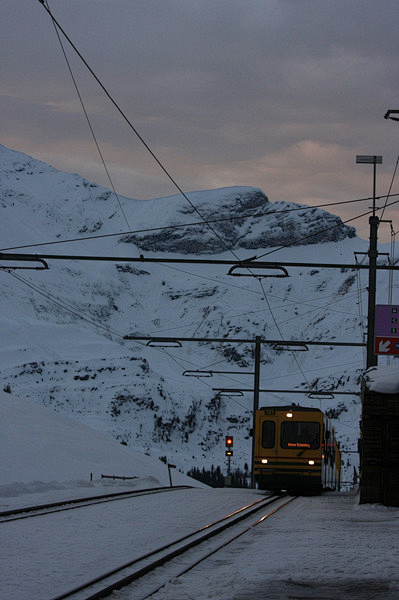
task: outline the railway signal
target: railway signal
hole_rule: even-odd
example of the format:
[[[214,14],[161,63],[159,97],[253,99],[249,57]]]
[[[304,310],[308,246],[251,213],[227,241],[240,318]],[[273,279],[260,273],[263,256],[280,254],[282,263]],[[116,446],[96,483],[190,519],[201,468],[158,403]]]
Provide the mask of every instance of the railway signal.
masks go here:
[[[233,456],[233,444],[234,440],[233,436],[225,436],[226,456],[231,457],[229,456]]]
[[[226,485],[231,485],[231,458],[233,455],[233,444],[234,440],[233,436],[227,435],[225,437],[225,448],[226,446],[225,454],[227,458],[227,477],[226,481],[227,481]]]

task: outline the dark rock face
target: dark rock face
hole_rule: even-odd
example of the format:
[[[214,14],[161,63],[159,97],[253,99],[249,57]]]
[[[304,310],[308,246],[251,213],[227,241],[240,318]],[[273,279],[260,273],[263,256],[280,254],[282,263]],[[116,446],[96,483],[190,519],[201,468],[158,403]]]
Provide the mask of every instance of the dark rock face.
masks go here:
[[[220,198],[216,197],[218,190],[212,192],[213,203],[204,193],[204,198],[198,195],[195,202],[196,210],[180,201],[176,207],[176,215],[184,216],[190,215],[192,225],[175,223],[170,228],[152,233],[130,234],[121,240],[125,243],[133,243],[143,251],[164,252],[172,252],[186,254],[212,254],[241,248],[250,249],[260,249],[291,244],[298,245],[316,244],[327,242],[336,242],[356,235],[355,228],[344,225],[339,217],[315,208],[308,208],[292,203],[270,203],[263,191],[253,188],[232,188],[231,193],[226,193],[226,189],[220,190]]]

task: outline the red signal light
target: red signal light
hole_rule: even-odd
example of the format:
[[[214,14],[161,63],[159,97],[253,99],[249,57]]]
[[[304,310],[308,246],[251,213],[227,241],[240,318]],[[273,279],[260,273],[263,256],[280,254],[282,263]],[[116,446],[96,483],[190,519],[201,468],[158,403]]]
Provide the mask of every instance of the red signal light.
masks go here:
[[[232,448],[233,446],[233,436],[226,436],[225,439],[225,444],[227,448]]]

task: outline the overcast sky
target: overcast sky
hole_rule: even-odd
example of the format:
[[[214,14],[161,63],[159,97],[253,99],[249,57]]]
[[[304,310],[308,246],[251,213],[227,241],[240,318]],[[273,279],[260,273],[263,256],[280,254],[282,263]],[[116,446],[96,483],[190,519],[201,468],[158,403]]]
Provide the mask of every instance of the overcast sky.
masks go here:
[[[119,105],[184,191],[239,185],[261,187],[271,201],[293,201],[310,204],[351,200],[372,195],[372,165],[355,165],[356,154],[383,155],[383,165],[377,167],[377,195],[388,192],[399,152],[399,122],[383,119],[387,109],[399,109],[399,9],[397,0],[128,0],[49,0],[51,11]],[[1,0],[1,81],[0,112],[1,132],[0,143],[50,163],[61,170],[77,172],[94,182],[110,186],[88,128],[51,20],[39,0]],[[72,69],[117,192],[133,198],[148,198],[175,194],[175,188],[150,156],[65,41]],[[369,202],[328,209],[346,219],[367,211]],[[368,216],[353,222],[362,237],[368,238]],[[395,230],[399,230],[399,208],[385,211],[384,219],[392,219]],[[380,239],[389,239],[389,225],[380,225]],[[399,193],[397,178],[391,193]]]

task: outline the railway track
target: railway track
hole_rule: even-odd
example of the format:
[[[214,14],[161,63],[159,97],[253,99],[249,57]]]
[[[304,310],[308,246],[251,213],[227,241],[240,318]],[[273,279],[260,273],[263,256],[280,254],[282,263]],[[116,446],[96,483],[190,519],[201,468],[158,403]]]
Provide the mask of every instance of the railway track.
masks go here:
[[[113,592],[132,584],[134,585],[134,598],[142,600],[149,597],[163,587],[171,580],[182,575],[219,550],[223,548],[284,507],[295,499],[284,494],[280,495],[269,496],[245,506],[214,522],[206,525],[180,538],[130,561],[114,569],[59,595],[55,596],[50,600],[96,600],[107,597]],[[246,525],[240,522],[246,521],[259,511],[265,511],[263,515],[254,522]],[[184,554],[189,563],[182,570],[181,561],[174,560]],[[155,575],[156,570],[163,566],[162,575]]]
[[[98,504],[109,502],[158,493],[168,492],[190,488],[190,486],[174,486],[172,487],[164,487],[150,488],[132,491],[117,492],[88,497],[71,499],[38,505],[23,507],[0,512],[0,524],[3,523],[24,519],[80,508],[92,506]]]

